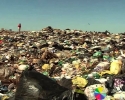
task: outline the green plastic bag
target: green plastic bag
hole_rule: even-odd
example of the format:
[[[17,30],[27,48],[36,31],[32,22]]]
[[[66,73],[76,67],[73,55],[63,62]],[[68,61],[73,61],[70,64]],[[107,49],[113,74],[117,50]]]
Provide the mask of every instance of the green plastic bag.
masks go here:
[[[100,77],[101,76],[97,73],[93,75],[95,79],[99,79]]]
[[[81,90],[80,89],[76,89],[75,92],[83,94],[85,93]]]
[[[102,54],[102,52],[98,51],[92,55],[94,56],[92,57],[100,57]]]
[[[111,62],[116,59],[114,57],[110,57],[109,60]]]
[[[105,55],[104,54],[103,59],[105,59],[109,60],[110,57]]]
[[[64,65],[63,64],[63,61],[59,61],[58,64],[60,66]]]
[[[83,75],[82,77],[86,79],[88,78],[88,75]]]
[[[71,62],[76,60],[76,58],[71,58],[69,59]]]
[[[46,72],[43,72],[43,76],[44,75],[48,76],[48,72],[44,71]]]

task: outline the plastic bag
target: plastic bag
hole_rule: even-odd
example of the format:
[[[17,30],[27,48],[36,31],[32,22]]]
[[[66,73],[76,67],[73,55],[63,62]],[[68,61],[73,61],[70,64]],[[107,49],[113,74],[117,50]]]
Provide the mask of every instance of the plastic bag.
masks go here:
[[[109,76],[109,78],[105,83],[106,88],[108,88],[108,94],[111,95],[119,91],[124,91],[125,89],[125,76],[124,78],[125,74],[123,74],[121,75]]]
[[[111,63],[110,67],[110,71],[112,74],[116,74],[120,73],[121,69],[122,62],[118,61],[119,60],[115,60]]]
[[[77,85],[79,87],[85,87],[87,85],[88,81],[85,79],[81,77],[77,77],[72,80],[73,84],[73,85]]]
[[[84,92],[89,99],[90,100],[96,100],[95,94],[93,93],[97,92],[94,90],[101,88],[102,89],[104,94],[107,94],[108,90],[105,86],[104,84],[93,84],[95,85],[91,85],[86,87]]]
[[[24,71],[21,75],[19,83],[17,89],[15,96],[15,100],[87,100],[86,96],[84,94],[76,93],[75,93],[71,90],[66,89],[66,88],[61,86],[56,82],[51,79],[50,79],[46,76],[45,76],[42,74],[35,71],[26,71],[28,70]],[[82,99],[79,99],[80,98]]]
[[[102,56],[102,52],[99,51],[95,53],[94,52],[93,57],[98,57]]]
[[[43,70],[49,70],[50,69],[50,65],[48,64],[44,64],[42,67]]]
[[[125,98],[125,92],[121,91],[122,92],[118,92],[113,95],[113,96],[115,100],[124,100]]]
[[[52,98],[60,96],[63,92],[67,91],[67,89],[60,86],[54,81],[43,75],[35,71],[24,71],[21,76],[20,79],[17,89],[15,96],[15,100],[39,100],[37,99],[44,100],[52,100]]]
[[[64,87],[68,89],[71,89],[72,85],[72,80],[70,79],[63,78],[57,83]]]
[[[104,70],[110,69],[109,68],[110,63],[106,62],[100,62],[94,69],[94,71],[98,72],[102,72]]]

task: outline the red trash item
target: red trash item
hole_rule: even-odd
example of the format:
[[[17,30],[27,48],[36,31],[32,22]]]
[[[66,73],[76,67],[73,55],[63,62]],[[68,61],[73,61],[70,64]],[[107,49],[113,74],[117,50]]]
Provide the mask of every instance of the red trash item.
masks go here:
[[[0,40],[0,44],[4,43],[2,42],[4,41]]]

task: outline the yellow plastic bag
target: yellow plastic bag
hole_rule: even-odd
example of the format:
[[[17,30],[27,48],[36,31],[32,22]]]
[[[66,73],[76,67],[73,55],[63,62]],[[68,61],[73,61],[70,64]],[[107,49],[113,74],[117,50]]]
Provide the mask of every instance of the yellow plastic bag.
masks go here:
[[[112,74],[111,71],[107,70],[105,70],[99,74],[101,76],[105,74]]]
[[[114,75],[119,74],[120,70],[121,72],[122,61],[120,60],[114,60],[110,65],[110,72],[109,70],[105,70],[99,74],[101,75],[101,76],[105,74],[116,74]]]
[[[121,71],[121,67],[122,63],[120,60],[115,60],[111,63],[110,68],[110,72],[113,74],[117,74]]]
[[[43,70],[49,70],[50,69],[50,65],[48,64],[44,64],[42,67]]]
[[[78,65],[80,64],[76,64],[75,67],[77,69],[79,69],[80,66]]]
[[[8,100],[10,98],[8,96],[4,96],[3,95],[2,100]]]
[[[17,44],[18,47],[20,47],[24,45],[24,43],[21,43]]]
[[[81,77],[77,77],[73,79],[72,80],[73,85],[77,85],[79,87],[85,87],[88,82],[87,80]]]
[[[85,48],[87,47],[87,43],[85,42],[82,47]]]

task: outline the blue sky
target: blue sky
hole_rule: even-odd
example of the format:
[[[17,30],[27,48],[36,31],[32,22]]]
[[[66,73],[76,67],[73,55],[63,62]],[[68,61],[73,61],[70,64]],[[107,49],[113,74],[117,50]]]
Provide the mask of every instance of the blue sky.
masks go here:
[[[125,32],[125,0],[0,0],[0,28],[3,28],[17,30],[17,26],[19,22],[22,24],[22,30],[40,30],[48,26],[52,26],[54,28],[67,29],[65,28],[75,29],[79,29],[85,31],[103,31],[108,30],[111,32],[116,32],[114,33],[121,32]]]

